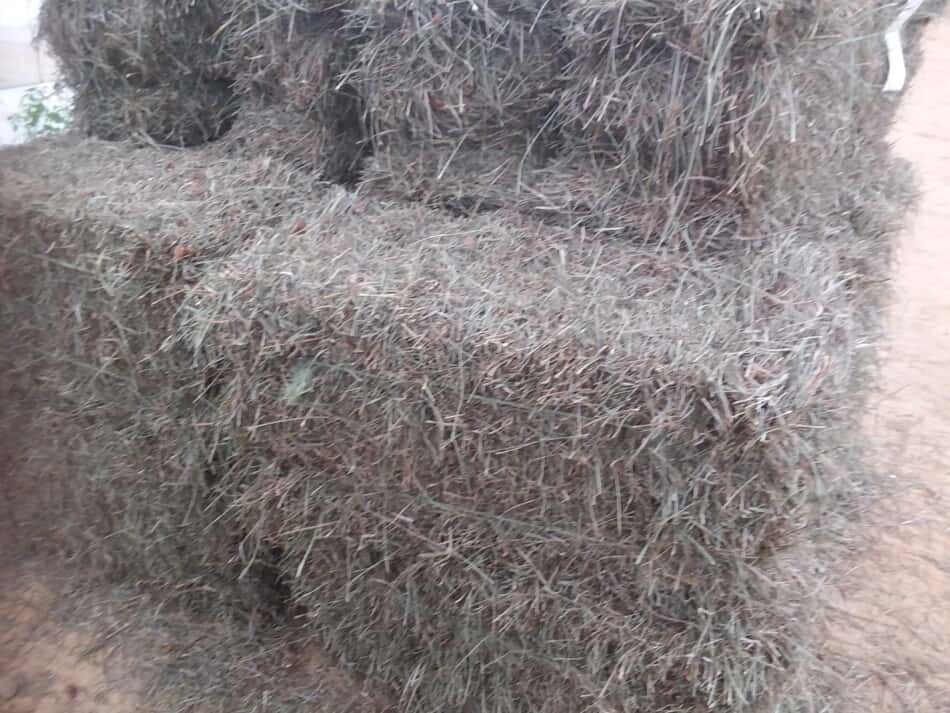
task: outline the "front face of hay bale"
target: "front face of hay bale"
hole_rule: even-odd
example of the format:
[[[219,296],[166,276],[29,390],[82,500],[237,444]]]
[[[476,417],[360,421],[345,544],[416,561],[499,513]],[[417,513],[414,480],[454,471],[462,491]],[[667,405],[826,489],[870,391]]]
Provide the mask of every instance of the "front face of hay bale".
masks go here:
[[[494,216],[458,219],[416,208],[391,209],[343,194],[312,210],[309,232],[264,241],[210,275],[191,296],[183,331],[220,389],[199,441],[216,443],[229,455],[215,486],[265,550],[278,545],[297,601],[306,607],[315,632],[333,651],[402,686],[407,710],[441,710],[476,705],[495,711],[660,710],[750,709],[800,663],[803,592],[775,561],[816,517],[815,492],[835,490],[848,453],[828,445],[845,441],[853,418],[839,408],[852,386],[850,355],[867,327],[845,323],[858,297],[838,278],[839,259],[864,253],[864,243],[787,242],[767,254],[741,253],[696,264],[690,258],[577,240],[517,219]]]
[[[749,135],[749,129],[782,89],[774,84],[784,46],[811,32],[815,13],[810,0],[730,2],[717,0],[653,2],[567,0],[568,44],[574,50],[556,112],[566,131],[584,145],[592,147],[606,165],[626,165],[627,171],[656,189],[680,188],[684,180],[706,180],[721,190],[742,173],[742,164],[755,159],[761,138]]]
[[[666,198],[673,207],[663,240],[670,240],[669,229],[690,220],[697,206],[720,200],[737,202],[758,219],[782,192],[791,198],[835,190],[836,178],[824,175],[881,132],[880,124],[870,131],[862,127],[869,113],[879,120],[877,83],[883,56],[875,36],[884,23],[883,2],[816,3],[811,0],[650,2],[567,0],[567,41],[573,52],[556,112],[568,154],[599,165],[601,176],[611,175],[617,191],[630,195],[629,208]],[[808,190],[781,185],[789,179],[811,183]],[[702,235],[691,238],[694,245],[706,241]],[[808,210],[798,204],[790,212]],[[815,188],[828,181],[828,189]]]
[[[362,96],[371,129],[374,154],[378,157],[375,180],[383,180],[388,166],[393,165],[392,184],[405,186],[404,195],[418,195],[427,191],[426,183],[443,181],[445,168],[454,161],[475,165],[489,152],[523,156],[532,142],[540,142],[553,101],[561,59],[556,34],[556,17],[547,3],[528,0],[501,3],[416,0],[389,2],[354,2],[348,12],[348,28],[359,43],[357,55],[343,77]],[[399,172],[398,158],[414,151],[420,152],[414,171]],[[486,183],[505,173],[503,165],[484,167],[475,180]],[[463,155],[474,146],[482,158],[470,161]]]
[[[230,16],[221,33],[227,71],[235,79],[235,89],[245,100],[247,107],[242,113],[239,142],[246,151],[261,151],[269,155],[286,157],[317,172],[329,180],[348,182],[353,180],[366,147],[364,120],[360,98],[352,88],[340,80],[340,74],[352,58],[354,50],[339,2],[307,3],[306,7],[263,0],[236,0],[229,8]]]
[[[44,0],[40,15],[39,34],[60,61],[65,80],[75,90],[82,90],[89,82],[123,80],[135,86],[166,80],[186,73],[212,77],[217,48],[213,37],[222,21],[215,2],[192,2],[186,0]]]
[[[35,397],[64,422],[58,437],[68,454],[73,511],[67,528],[72,550],[103,574],[142,583],[193,604],[245,608],[252,605],[241,599],[244,566],[240,546],[244,536],[208,489],[209,464],[221,454],[210,444],[193,440],[192,417],[201,411],[212,383],[194,379],[191,356],[168,330],[190,286],[210,262],[257,238],[300,209],[300,199],[320,192],[326,185],[273,159],[248,162],[227,157],[223,146],[174,154],[178,161],[169,163],[169,152],[120,144],[69,141],[43,146],[1,163],[0,229],[17,219],[18,246],[38,268],[29,294],[21,297],[33,312],[28,318],[43,328],[35,344],[44,367],[44,384]]]
[[[100,84],[76,94],[74,102],[79,127],[87,133],[102,139],[112,141],[129,139],[144,140],[170,146],[194,146],[218,139],[230,130],[238,110],[236,98],[229,84],[221,81],[189,78],[177,81],[150,84],[145,87],[132,87],[126,84],[107,86]]]
[[[130,1],[45,0],[41,13],[39,33],[59,59],[64,78],[75,94],[75,112],[79,125],[93,135],[110,140],[139,136],[164,144],[187,146],[214,140],[228,130],[236,107],[234,95],[219,66],[219,50],[215,35],[221,21],[214,3]]]

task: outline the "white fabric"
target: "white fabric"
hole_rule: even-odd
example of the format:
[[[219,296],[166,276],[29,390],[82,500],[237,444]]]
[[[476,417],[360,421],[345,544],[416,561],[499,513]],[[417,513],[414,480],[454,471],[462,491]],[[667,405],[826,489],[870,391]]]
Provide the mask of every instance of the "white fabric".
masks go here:
[[[902,29],[921,6],[924,0],[908,0],[901,12],[891,24],[885,33],[885,43],[888,51],[889,73],[884,89],[885,92],[897,92],[902,91],[906,83],[906,67],[901,36]]]

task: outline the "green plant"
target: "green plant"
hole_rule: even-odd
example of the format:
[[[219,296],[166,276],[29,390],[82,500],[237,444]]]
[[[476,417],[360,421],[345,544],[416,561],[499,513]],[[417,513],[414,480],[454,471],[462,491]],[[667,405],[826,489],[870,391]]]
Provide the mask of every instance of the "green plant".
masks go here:
[[[19,112],[11,116],[11,122],[15,130],[24,133],[29,140],[62,132],[70,125],[71,117],[68,102],[64,96],[62,90],[57,87],[48,87],[36,86],[27,90],[21,99]]]

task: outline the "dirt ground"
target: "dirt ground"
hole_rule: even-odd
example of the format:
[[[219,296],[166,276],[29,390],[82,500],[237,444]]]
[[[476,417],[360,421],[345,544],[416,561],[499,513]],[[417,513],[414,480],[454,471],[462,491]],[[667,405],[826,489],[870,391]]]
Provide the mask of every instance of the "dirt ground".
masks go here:
[[[844,614],[832,634],[850,654],[862,660],[862,671],[855,675],[867,691],[871,711],[945,711],[950,709],[950,409],[946,406],[950,391],[950,132],[950,94],[946,90],[946,78],[950,72],[950,16],[931,24],[925,35],[923,66],[903,101],[893,135],[896,151],[916,166],[922,198],[899,244],[894,299],[889,317],[889,337],[877,396],[867,420],[869,435],[880,447],[879,460],[896,484],[897,500],[880,503],[871,520],[882,523],[872,549],[856,563],[840,606]]]
[[[868,430],[881,447],[880,459],[898,484],[899,501],[882,506],[878,518],[884,524],[874,545],[854,566],[850,585],[840,594],[842,615],[832,637],[842,655],[861,661],[849,679],[865,689],[869,712],[947,710],[950,691],[950,485],[950,253],[950,100],[945,77],[950,75],[950,18],[933,23],[926,32],[924,66],[906,97],[894,138],[899,152],[917,164],[923,193],[919,209],[902,239],[887,354],[882,372],[880,393],[868,418]],[[65,624],[56,615],[58,594],[54,580],[19,560],[0,568],[0,710],[4,713],[138,713],[162,708],[149,695],[135,665],[107,641]],[[341,710],[359,711],[374,708],[347,676],[325,664],[315,651],[288,665],[305,677],[335,680],[328,701]]]

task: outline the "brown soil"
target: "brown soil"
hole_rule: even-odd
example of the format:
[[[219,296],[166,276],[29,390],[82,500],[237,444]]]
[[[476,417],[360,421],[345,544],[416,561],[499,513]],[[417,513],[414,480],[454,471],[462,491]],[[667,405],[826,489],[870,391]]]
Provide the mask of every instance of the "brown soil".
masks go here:
[[[122,713],[142,710],[134,676],[129,676],[127,667],[96,646],[92,638],[59,622],[52,614],[56,607],[55,592],[25,565],[13,570],[9,569],[0,574],[4,585],[0,595],[0,709],[6,713]]]

